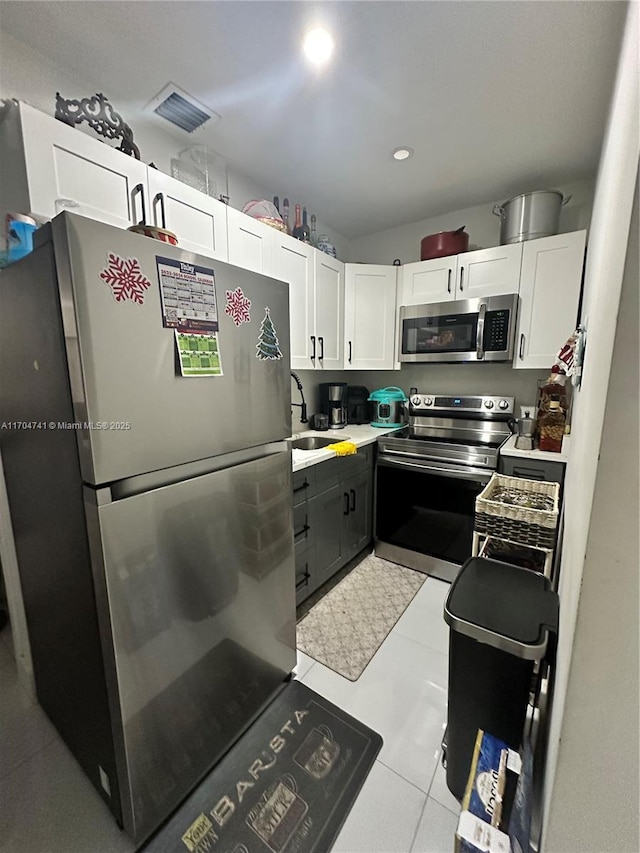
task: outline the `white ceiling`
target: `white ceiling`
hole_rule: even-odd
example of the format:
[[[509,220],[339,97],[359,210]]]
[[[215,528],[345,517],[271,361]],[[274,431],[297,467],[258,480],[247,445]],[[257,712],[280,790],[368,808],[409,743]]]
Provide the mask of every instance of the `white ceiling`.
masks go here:
[[[627,4],[608,0],[461,2],[357,0],[353,2],[237,2],[103,2],[1,2],[1,28],[61,64],[101,82],[104,93],[135,129],[143,120],[143,107],[171,80],[217,111],[222,119],[203,131],[201,137],[240,171],[280,195],[304,202],[343,235],[353,237],[534,189],[543,189],[593,174],[597,165]],[[336,43],[333,62],[320,72],[305,65],[299,50],[303,31],[318,23],[332,30]],[[416,151],[413,159],[399,163],[391,159],[392,148],[408,144]],[[66,97],[89,95],[81,87]]]

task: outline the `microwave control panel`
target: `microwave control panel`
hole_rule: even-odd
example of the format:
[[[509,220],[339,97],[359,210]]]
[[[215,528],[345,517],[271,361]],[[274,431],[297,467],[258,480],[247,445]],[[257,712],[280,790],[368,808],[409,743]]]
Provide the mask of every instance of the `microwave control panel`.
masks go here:
[[[485,319],[484,344],[484,351],[506,351],[509,347],[509,322],[510,310],[502,309],[504,310],[487,311]]]

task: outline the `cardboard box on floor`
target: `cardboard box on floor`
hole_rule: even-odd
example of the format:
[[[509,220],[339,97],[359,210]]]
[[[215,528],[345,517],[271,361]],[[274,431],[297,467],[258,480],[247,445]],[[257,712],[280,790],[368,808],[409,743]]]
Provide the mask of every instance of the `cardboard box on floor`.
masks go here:
[[[529,839],[531,819],[531,782],[532,754],[527,743],[523,750],[523,758],[503,742],[482,730],[478,730],[469,776],[455,837],[455,853],[522,853],[529,850]]]

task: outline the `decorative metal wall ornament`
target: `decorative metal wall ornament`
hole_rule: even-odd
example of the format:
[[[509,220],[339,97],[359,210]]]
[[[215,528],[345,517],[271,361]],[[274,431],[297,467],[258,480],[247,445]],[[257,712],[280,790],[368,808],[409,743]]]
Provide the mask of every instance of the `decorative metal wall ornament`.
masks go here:
[[[140,152],[133,140],[133,132],[101,92],[90,98],[74,99],[64,99],[57,91],[55,118],[71,126],[79,124],[85,120],[95,132],[106,138],[115,140],[121,137],[121,142],[117,149],[140,160]]]

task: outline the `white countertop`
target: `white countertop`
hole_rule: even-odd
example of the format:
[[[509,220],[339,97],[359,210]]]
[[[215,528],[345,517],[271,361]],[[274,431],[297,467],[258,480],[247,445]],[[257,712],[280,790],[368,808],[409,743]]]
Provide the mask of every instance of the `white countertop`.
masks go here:
[[[324,431],[309,430],[293,434],[292,438],[299,438],[312,435],[316,435],[328,438],[334,438],[336,443],[340,441],[350,441],[358,447],[373,443],[381,436],[395,431],[398,428],[386,429],[373,427],[367,424],[359,425],[348,424],[344,429]],[[336,458],[335,452],[326,448],[312,451],[292,449],[292,470],[295,472],[332,458]]]
[[[499,450],[500,454],[507,456],[527,458],[533,460],[567,463],[570,451],[570,436],[564,436],[560,453],[536,450],[523,450],[515,448],[515,444],[517,436],[512,435]]]

